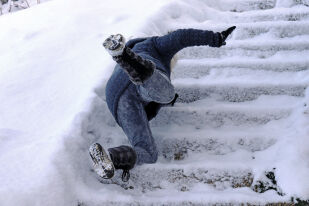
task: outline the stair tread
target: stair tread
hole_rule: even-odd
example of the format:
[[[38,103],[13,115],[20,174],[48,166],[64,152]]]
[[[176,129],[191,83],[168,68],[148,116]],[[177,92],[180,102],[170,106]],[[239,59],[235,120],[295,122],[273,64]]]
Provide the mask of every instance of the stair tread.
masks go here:
[[[235,40],[247,40],[249,39],[254,40],[265,39],[265,36],[267,36],[267,39],[286,39],[296,37],[302,35],[309,35],[309,22],[304,20],[305,21],[263,21],[252,23],[233,23],[237,28],[232,34],[231,38]],[[206,21],[202,23],[198,22],[192,23],[184,23],[180,22],[173,24],[171,29],[175,30],[179,28],[190,28],[203,29],[215,31],[220,32],[231,26],[232,22],[224,23],[219,23],[215,21]]]
[[[149,172],[156,170],[184,169],[186,171],[190,171],[199,169],[217,171],[231,171],[229,172],[245,171],[247,172],[256,166],[256,161],[262,161],[261,159],[257,160],[253,159],[254,155],[250,152],[245,150],[240,150],[233,152],[226,155],[206,154],[208,153],[198,154],[192,154],[187,158],[183,160],[168,161],[163,159],[159,158],[158,163],[145,166],[140,166],[135,170],[149,170]]]
[[[207,99],[199,100],[189,104],[187,103],[177,103],[172,107],[166,107],[162,108],[163,110],[184,111],[210,111],[208,110],[215,111],[246,111],[248,110],[253,112],[255,111],[260,112],[260,110],[264,110],[267,112],[272,111],[291,110],[297,106],[304,105],[299,102],[301,99],[300,97],[284,96],[273,96],[262,96],[256,100],[244,102],[226,102],[218,101],[211,99]]]
[[[289,83],[282,80],[283,83],[275,83],[270,81],[269,83],[263,82],[264,83],[259,83],[253,80],[247,79],[244,78],[243,82],[239,80],[232,81],[232,80],[221,81],[221,83],[208,81],[195,81],[199,79],[196,79],[189,81],[189,79],[173,79],[176,91],[179,95],[177,102],[181,102],[188,103],[208,98],[212,98],[219,101],[234,102],[243,102],[250,101],[258,99],[261,95],[274,96],[279,96],[284,95],[303,98],[308,84],[306,83]]]
[[[275,203],[290,202],[289,198],[280,196],[275,194],[271,192],[267,192],[260,194],[255,193],[249,188],[239,188],[233,189],[223,190],[219,192],[215,189],[211,187],[201,187],[197,187],[190,191],[185,192],[170,189],[167,196],[165,190],[161,191],[152,191],[146,194],[127,194],[119,193],[113,198],[107,198],[109,199],[101,202],[104,204],[111,205],[145,205],[153,205],[151,206],[160,205],[173,206],[182,205],[186,206],[195,205],[199,205],[227,204],[226,206],[233,204],[249,203],[258,205],[270,203]],[[103,204],[95,204],[91,200],[85,201],[85,205],[100,206]],[[97,198],[101,199],[100,197]]]
[[[256,10],[265,10],[274,8],[275,4],[275,1],[273,0],[262,0],[264,1],[258,0],[234,0],[232,1],[228,1],[224,4],[217,9],[219,9],[223,11],[243,12],[247,11]]]
[[[177,54],[178,59],[201,59],[205,58],[221,60],[225,58],[240,58],[246,56],[248,58],[265,59],[272,58],[279,55],[284,56],[306,55],[305,52],[309,50],[309,41],[307,40],[309,37],[307,34],[306,37],[302,37],[297,39],[288,41],[284,40],[267,40],[269,41],[261,40],[229,40],[227,45],[223,47],[218,48],[206,46],[201,46],[189,47],[182,50]]]
[[[230,39],[230,40],[227,45],[223,46],[225,47],[216,48],[219,49],[242,48],[265,50],[270,49],[274,49],[278,48],[283,49],[300,50],[298,49],[308,48],[309,44],[308,35],[304,35],[302,36],[298,36],[298,37],[294,39],[292,38],[288,41],[285,39],[258,40],[252,39],[254,40],[238,40]],[[200,49],[204,47],[210,48],[206,46],[202,46],[200,47],[190,47],[193,49]],[[189,49],[191,48],[187,48],[185,49]]]
[[[235,17],[230,20],[231,22],[240,21],[242,20],[248,22],[255,22],[259,19],[265,20],[271,18],[271,21],[280,20],[286,16],[287,20],[295,21],[295,17],[299,16],[300,18],[303,14],[304,18],[309,16],[309,11],[308,7],[304,6],[293,6],[295,7],[287,8],[276,8],[269,10],[253,10],[240,13],[236,13],[236,19]]]
[[[266,21],[254,22],[254,24],[251,23],[253,22],[234,22],[237,29],[250,29],[263,28],[264,30],[273,29],[284,29],[287,27],[301,28],[301,27],[309,25],[309,23],[307,20],[299,21],[289,21],[279,20],[277,21]],[[229,24],[231,23],[223,23],[211,24],[214,22],[210,21],[206,21],[202,23],[198,22],[193,23],[194,27],[195,25],[200,28],[202,27],[207,28],[210,30],[218,30],[223,29],[231,25]],[[301,32],[298,34],[302,35],[306,33],[307,32]],[[299,30],[302,31],[308,31],[306,30]]]
[[[251,106],[240,107],[236,105],[228,107],[220,107],[216,106],[212,107],[186,106],[179,106],[174,107],[168,107],[162,108],[160,112],[156,118],[150,124],[155,127],[160,127],[166,125],[179,125],[183,126],[188,125],[199,127],[206,127],[219,128],[225,126],[232,125],[236,126],[245,125],[249,126],[264,125],[269,123],[273,121],[283,120],[290,116],[293,111],[293,108],[289,106],[283,106],[279,108],[262,106],[254,108]]]
[[[274,59],[268,59],[246,58],[248,59],[240,58],[235,58],[213,59],[206,58],[196,59],[180,59],[177,63],[172,73],[172,77],[179,78],[189,76],[199,77],[204,76],[209,74],[211,70],[234,69],[243,69],[245,73],[248,70],[262,71],[283,72],[294,72],[305,71],[309,69],[309,60],[299,57],[295,59],[290,60],[290,57],[281,57]]]
[[[199,46],[189,47],[182,50],[181,50],[179,54],[185,56],[189,52],[185,52],[187,51],[194,50],[200,53],[213,50],[227,50],[237,49],[258,50],[264,51],[271,50],[289,50],[295,52],[300,50],[304,50],[309,48],[309,41],[307,40],[297,40],[293,41],[279,40],[271,40],[267,41],[255,40],[230,40],[226,46],[218,48],[206,46]],[[308,37],[308,35],[305,36]]]
[[[231,67],[231,68],[236,66],[239,67],[244,67],[245,69],[246,65],[247,65],[256,64],[254,65],[260,64],[264,64],[271,65],[271,64],[275,65],[275,64],[284,66],[288,66],[288,64],[303,65],[307,67],[308,70],[309,64],[309,60],[302,57],[296,57],[299,59],[279,59],[285,57],[275,58],[262,59],[246,57],[246,59],[234,58],[214,59],[207,58],[195,59],[180,59],[178,63],[181,64],[198,64],[204,66],[221,67],[225,66],[227,67]]]
[[[280,88],[285,89],[285,87],[301,87],[305,89],[309,84],[309,82],[306,82],[305,80],[297,82],[284,82],[284,80],[281,82],[278,81],[270,82],[265,81],[265,79],[260,79],[261,82],[258,82],[259,78],[249,82],[244,81],[246,80],[244,79],[225,79],[227,80],[224,84],[224,79],[217,81],[208,81],[208,78],[202,77],[204,78],[179,78],[173,79],[173,85],[175,85],[176,89],[179,87],[190,87],[193,89],[198,89],[215,87],[230,88],[271,88],[276,87]]]
[[[246,74],[246,73],[239,74],[239,71],[233,73],[233,69],[231,68],[224,71],[215,72],[215,70],[206,76],[202,76],[199,78],[193,78],[195,79],[189,77],[179,78],[172,79],[172,83],[177,87],[186,86],[198,87],[203,86],[221,86],[234,88],[237,87],[275,87],[273,86],[280,87],[291,86],[293,87],[302,86],[306,87],[309,83],[308,76],[301,75],[309,73],[309,71],[296,74],[287,73],[285,74],[274,76],[275,74],[271,72],[269,73],[258,73],[258,72],[250,74],[250,73]],[[220,72],[225,72],[225,74],[217,74]]]

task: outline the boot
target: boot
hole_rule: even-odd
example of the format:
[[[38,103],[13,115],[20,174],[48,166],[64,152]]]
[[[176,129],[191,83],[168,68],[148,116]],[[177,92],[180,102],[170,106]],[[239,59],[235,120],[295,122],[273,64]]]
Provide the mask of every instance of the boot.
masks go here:
[[[154,70],[156,67],[155,63],[150,60],[145,59],[140,56],[134,52],[129,48],[125,46],[125,41],[124,37],[120,34],[116,34],[118,35],[112,35],[104,41],[103,45],[105,48],[117,63],[121,66],[128,75],[130,79],[134,84],[138,85],[142,84],[153,74]]]
[[[96,143],[95,143],[90,146],[89,151],[90,156],[93,162],[93,166],[95,171],[101,178],[108,179],[112,178],[114,175],[114,171],[115,169],[113,163],[106,153],[105,151],[100,144]]]
[[[109,148],[108,151],[110,155],[112,161],[114,165],[115,169],[121,169],[123,170],[122,179],[125,183],[126,182],[129,180],[130,176],[129,170],[131,170],[134,166],[136,162],[137,158],[137,157],[136,153],[132,147],[126,146],[122,145],[124,146],[121,146],[113,148]]]

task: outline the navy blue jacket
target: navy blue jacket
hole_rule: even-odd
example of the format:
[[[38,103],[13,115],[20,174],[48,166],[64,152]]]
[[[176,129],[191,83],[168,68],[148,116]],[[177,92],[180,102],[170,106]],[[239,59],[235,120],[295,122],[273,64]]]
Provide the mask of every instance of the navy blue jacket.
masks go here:
[[[160,37],[156,36],[147,38],[143,38],[133,39],[127,42],[126,46],[129,47],[136,53],[142,57],[148,59],[152,61],[156,64],[156,68],[163,72],[170,78],[171,71],[170,64],[172,57],[179,51],[184,48],[192,46],[196,46],[207,45],[214,47],[221,47],[222,41],[220,33],[215,33],[211,31],[202,30],[194,29],[180,29]],[[106,88],[106,99],[108,107],[117,122],[117,111],[119,99],[120,97],[130,84],[133,84],[129,79],[128,75],[123,71],[121,67],[117,64],[112,75],[107,83]],[[147,114],[151,112],[146,110]]]

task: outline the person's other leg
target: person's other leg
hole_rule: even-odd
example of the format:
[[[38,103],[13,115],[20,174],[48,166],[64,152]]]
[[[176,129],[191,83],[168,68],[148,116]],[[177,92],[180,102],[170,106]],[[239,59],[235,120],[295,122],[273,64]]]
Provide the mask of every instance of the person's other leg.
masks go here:
[[[104,41],[103,45],[111,55],[114,59],[128,75],[133,84],[135,84],[139,93],[144,100],[149,102],[153,101],[159,103],[165,104],[170,102],[174,99],[175,95],[174,88],[170,81],[168,77],[157,69],[155,63],[148,59],[142,57],[138,54],[134,52],[131,48],[125,46],[125,38],[120,34],[112,35]],[[147,46],[153,46],[152,44]]]
[[[144,109],[144,106],[140,100],[138,94],[134,85],[130,85],[129,87],[120,98],[118,105],[118,109],[117,116],[119,124],[122,128],[124,132],[127,136],[137,155],[137,164],[150,163],[155,163],[157,160],[158,154],[156,146],[150,129],[149,124],[146,113]]]
[[[162,72],[155,68],[154,72],[150,78],[142,84],[137,86],[137,90],[140,95],[144,100],[149,102],[153,101],[158,103],[165,104],[169,103],[174,99],[175,95],[175,91],[174,87],[171,83],[170,79]]]
[[[131,77],[131,81],[135,84],[138,92],[143,99],[145,101],[149,102],[153,101],[159,103],[166,104],[170,102],[174,99],[175,95],[175,91],[173,86],[169,78],[164,73],[157,69],[155,63],[148,59],[142,57],[129,48],[125,48],[121,57],[120,56],[121,61],[118,60],[117,62],[122,63],[121,67],[126,68],[127,71],[131,70],[133,72],[127,72],[129,76],[135,76],[135,78]],[[143,81],[139,81],[137,84],[133,79],[139,79],[138,77],[140,74],[140,79],[144,79]],[[154,72],[148,72],[152,70]]]

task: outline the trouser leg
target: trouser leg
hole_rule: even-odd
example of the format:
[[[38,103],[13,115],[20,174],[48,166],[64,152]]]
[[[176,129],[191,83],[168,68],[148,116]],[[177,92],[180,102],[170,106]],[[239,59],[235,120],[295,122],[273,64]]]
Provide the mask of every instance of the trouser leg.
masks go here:
[[[142,57],[127,47],[125,47],[120,55],[117,56],[113,56],[113,58],[124,70],[128,75],[131,81],[135,84],[140,95],[145,101],[153,101],[159,103],[165,104],[171,102],[175,96],[175,92],[174,88],[169,79],[164,73],[157,69],[155,63],[147,59]]]
[[[123,53],[122,61],[130,63],[129,64],[133,69],[131,70],[136,70],[139,75],[144,73],[147,74],[147,78],[142,78],[145,79],[140,84],[136,84],[137,86],[137,90],[142,98],[146,101],[153,101],[159,103],[165,104],[171,102],[175,96],[175,91],[173,86],[170,80],[164,73],[157,69],[155,64],[151,61],[140,56],[133,51],[129,48],[126,48]]]
[[[143,99],[145,101],[149,102],[153,101],[158,103],[165,104],[169,103],[174,99],[175,95],[175,91],[174,87],[168,77],[162,72],[157,69],[155,69],[153,75],[145,82],[141,85],[137,85],[137,90],[140,95]]]
[[[115,56],[113,56],[113,60],[115,60],[122,68],[127,74],[132,82],[136,85],[138,85],[142,84],[152,75],[154,70],[156,66],[153,62],[147,59],[143,58],[131,50],[130,48],[126,47],[123,51],[121,55]]]
[[[145,110],[143,105],[138,96],[135,86],[131,85],[123,94],[120,98],[118,105],[118,109],[117,116],[119,124],[122,128],[129,140],[135,151],[137,155],[137,164],[150,163],[155,163],[157,160],[158,154],[155,142],[150,129],[149,124]]]

